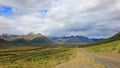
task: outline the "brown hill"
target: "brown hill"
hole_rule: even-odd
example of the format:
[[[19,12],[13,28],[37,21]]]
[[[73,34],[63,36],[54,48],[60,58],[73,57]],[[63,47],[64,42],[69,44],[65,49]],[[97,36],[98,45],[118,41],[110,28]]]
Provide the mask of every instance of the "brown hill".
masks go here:
[[[6,43],[8,41],[5,40],[0,38],[0,43]]]

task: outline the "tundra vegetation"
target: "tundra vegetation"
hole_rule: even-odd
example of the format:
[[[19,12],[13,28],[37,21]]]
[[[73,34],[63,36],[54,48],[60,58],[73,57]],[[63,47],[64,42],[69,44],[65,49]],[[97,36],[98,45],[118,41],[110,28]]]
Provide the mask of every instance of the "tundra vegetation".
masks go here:
[[[0,49],[0,67],[3,68],[39,68],[37,67],[44,68],[50,68],[50,67],[55,65],[66,61],[70,59],[68,58],[74,57],[76,52],[76,49],[74,48],[67,48],[59,47],[59,48],[47,46],[46,47],[44,46],[1,46]]]

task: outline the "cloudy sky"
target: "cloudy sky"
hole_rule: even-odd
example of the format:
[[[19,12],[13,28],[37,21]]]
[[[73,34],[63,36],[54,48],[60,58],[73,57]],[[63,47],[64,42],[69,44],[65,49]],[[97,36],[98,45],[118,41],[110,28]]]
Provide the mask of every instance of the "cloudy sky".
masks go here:
[[[81,35],[91,37],[99,37],[97,38],[104,37],[108,37],[120,31],[120,0],[79,0],[0,0],[0,34],[4,33],[21,34],[26,34],[30,32],[39,33],[49,36],[64,36],[77,35]]]

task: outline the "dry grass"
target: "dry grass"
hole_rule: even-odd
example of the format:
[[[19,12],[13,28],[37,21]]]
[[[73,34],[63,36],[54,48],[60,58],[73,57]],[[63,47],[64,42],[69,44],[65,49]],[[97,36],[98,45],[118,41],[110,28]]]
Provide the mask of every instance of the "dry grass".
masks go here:
[[[5,47],[0,47],[0,52],[8,51],[12,51],[15,50],[13,51],[18,50],[23,50],[32,49],[41,48],[43,47],[38,46],[34,47],[36,46],[32,47],[34,46],[3,46]]]
[[[57,48],[49,47],[33,46],[9,46],[5,47],[1,47],[0,54],[0,68],[49,68],[54,65],[61,63],[62,61],[66,61],[67,60],[75,53],[76,49],[74,48]]]

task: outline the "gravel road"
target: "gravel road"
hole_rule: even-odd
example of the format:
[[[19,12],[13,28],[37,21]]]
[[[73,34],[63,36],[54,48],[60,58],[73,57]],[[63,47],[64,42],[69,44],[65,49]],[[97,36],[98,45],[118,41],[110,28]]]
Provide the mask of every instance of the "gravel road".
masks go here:
[[[120,68],[120,59],[118,59],[110,57],[103,56],[90,53],[87,52],[82,49],[82,52],[89,57],[93,59],[94,59],[94,61],[103,65],[108,68]]]
[[[107,57],[103,56],[90,53],[89,53],[85,51],[83,50],[85,49],[78,49],[78,54],[76,55],[77,56],[64,63],[57,65],[54,67],[52,68],[98,68],[98,67],[96,67],[100,65],[105,66],[103,67],[99,67],[100,68],[105,68],[104,67],[106,68],[120,68],[120,60],[118,59],[113,58],[109,57]],[[96,64],[98,65],[95,65]]]

